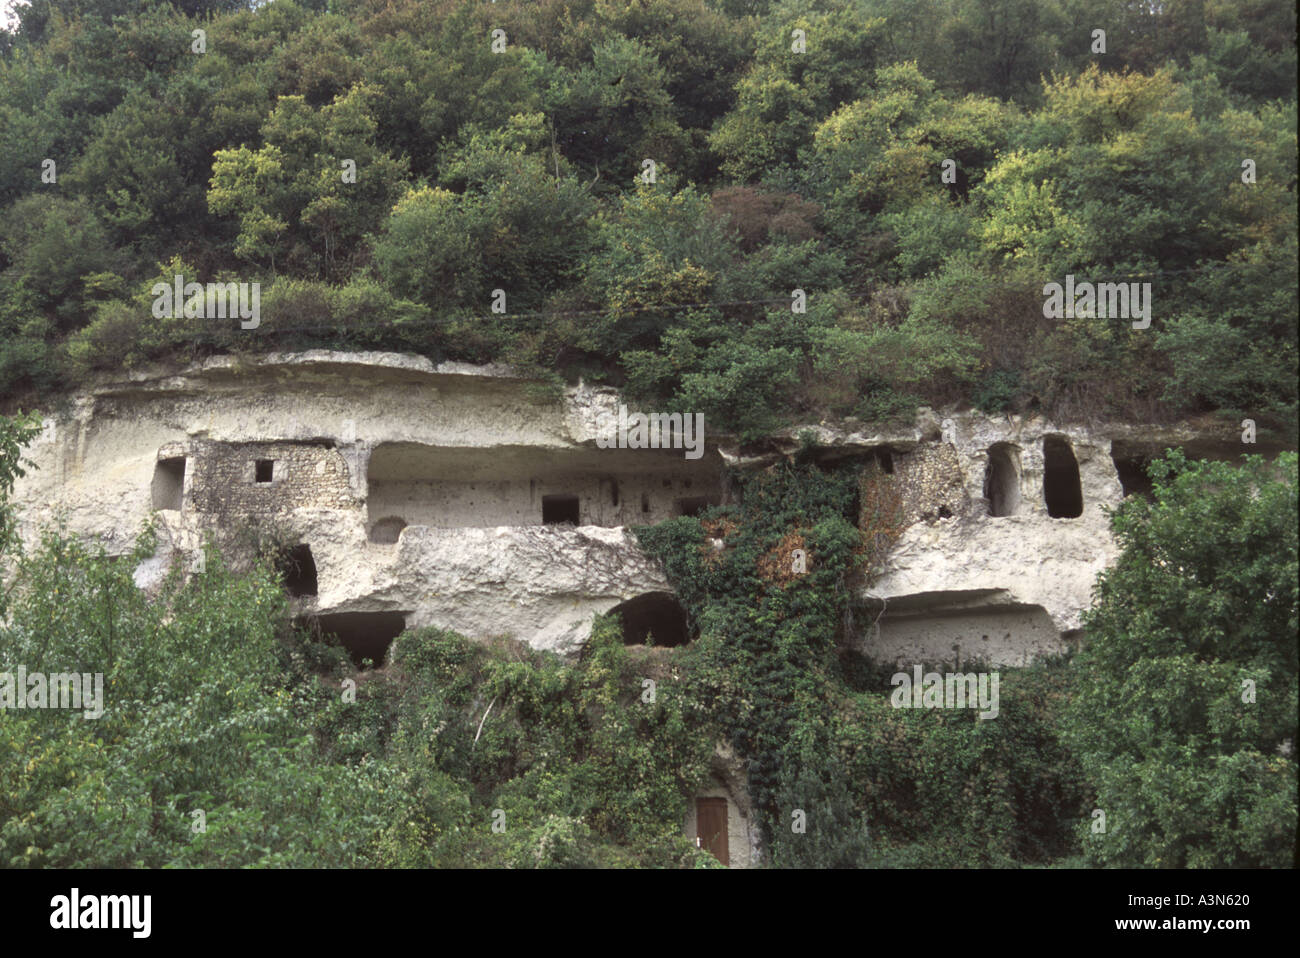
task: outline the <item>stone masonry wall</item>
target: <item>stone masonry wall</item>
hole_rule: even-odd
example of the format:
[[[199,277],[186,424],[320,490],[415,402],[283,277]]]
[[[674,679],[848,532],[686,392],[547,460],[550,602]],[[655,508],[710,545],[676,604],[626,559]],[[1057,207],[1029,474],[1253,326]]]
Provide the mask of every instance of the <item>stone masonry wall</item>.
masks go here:
[[[350,491],[347,464],[337,449],[326,444],[269,442],[265,443],[204,443],[193,448],[187,459],[187,471],[193,470],[188,485],[190,506],[195,512],[238,515],[260,515],[286,513],[299,508],[351,508],[358,505]],[[260,460],[272,462],[270,482],[257,482],[255,463]]]

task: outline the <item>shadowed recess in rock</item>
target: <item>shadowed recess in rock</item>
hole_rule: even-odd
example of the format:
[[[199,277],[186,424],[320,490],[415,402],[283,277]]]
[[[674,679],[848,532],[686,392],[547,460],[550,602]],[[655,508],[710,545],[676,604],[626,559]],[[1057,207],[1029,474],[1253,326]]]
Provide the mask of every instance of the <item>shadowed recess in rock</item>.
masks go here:
[[[1043,484],[1045,501],[1049,516],[1056,518],[1077,518],[1082,514],[1083,508],[1081,484],[1078,465],[1069,441],[1059,436],[1046,436],[1043,440],[1044,472]]]
[[[360,667],[363,661],[369,659],[377,666],[382,665],[391,642],[405,629],[407,612],[348,612],[322,615],[312,620],[322,636],[333,636],[348,652],[354,664]]]
[[[304,544],[298,544],[282,552],[277,560],[276,565],[286,589],[291,597],[302,597],[315,596],[318,592],[317,571],[310,547]]]
[[[616,615],[621,618],[625,644],[644,644],[649,634],[655,646],[673,647],[685,644],[691,639],[686,612],[671,594],[661,592],[642,594],[620,604],[610,611],[609,615]]]
[[[1012,516],[1017,514],[1021,502],[1018,450],[1009,443],[997,443],[989,449],[985,475],[984,496],[989,501],[990,515],[996,517]]]

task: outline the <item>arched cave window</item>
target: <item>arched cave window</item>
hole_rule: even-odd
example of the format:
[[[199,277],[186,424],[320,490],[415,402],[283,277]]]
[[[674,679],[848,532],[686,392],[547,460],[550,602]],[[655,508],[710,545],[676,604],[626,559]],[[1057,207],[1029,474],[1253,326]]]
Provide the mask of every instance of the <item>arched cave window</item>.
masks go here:
[[[1017,515],[1021,499],[1019,480],[1020,470],[1015,448],[1009,443],[997,443],[988,450],[984,490],[984,496],[989,502],[991,516],[998,517]]]
[[[316,566],[309,545],[300,544],[283,551],[277,560],[276,565],[286,589],[291,597],[315,596],[318,592],[317,573]]]
[[[673,647],[686,644],[690,638],[686,612],[671,594],[659,592],[644,594],[623,602],[610,611],[610,615],[617,615],[622,619],[624,643],[628,645],[645,644],[648,633],[652,638],[654,646]]]
[[[1044,496],[1049,516],[1056,518],[1076,518],[1082,514],[1083,508],[1081,485],[1078,465],[1069,442],[1064,437],[1048,436],[1043,439],[1044,471]]]
[[[401,517],[391,516],[378,520],[372,527],[370,535],[370,541],[379,544],[394,544],[399,541],[400,533],[408,525]]]

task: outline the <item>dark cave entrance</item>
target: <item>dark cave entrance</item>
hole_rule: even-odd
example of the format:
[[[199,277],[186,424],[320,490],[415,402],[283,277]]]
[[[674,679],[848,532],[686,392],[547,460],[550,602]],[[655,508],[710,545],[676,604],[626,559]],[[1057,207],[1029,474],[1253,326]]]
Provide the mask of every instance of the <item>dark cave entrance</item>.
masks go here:
[[[276,567],[290,596],[295,597],[304,597],[318,595],[317,569],[309,545],[299,544],[281,552],[276,561]]]
[[[984,489],[984,496],[989,501],[990,515],[996,517],[1012,516],[1017,514],[1021,502],[1020,483],[1020,470],[1015,448],[1007,443],[997,443],[988,450]]]
[[[1043,439],[1044,471],[1043,484],[1045,501],[1049,516],[1056,518],[1076,518],[1082,514],[1083,506],[1081,484],[1077,461],[1068,440],[1058,436],[1048,436]]]
[[[543,495],[542,500],[542,518],[543,524],[570,524],[576,526],[580,525],[580,505],[578,495]]]
[[[698,518],[708,508],[712,505],[708,497],[686,497],[676,501],[675,508],[677,515]]]
[[[667,593],[648,593],[625,601],[610,611],[609,615],[617,615],[622,619],[624,645],[640,645],[646,642],[647,635],[651,635],[655,647],[675,647],[683,645],[690,641],[689,625],[685,611],[673,596]]]
[[[1140,495],[1148,499],[1154,499],[1154,483],[1146,471],[1152,459],[1149,455],[1127,448],[1117,442],[1112,444],[1111,456],[1125,497],[1132,495]]]
[[[315,626],[322,635],[332,635],[347,650],[354,664],[361,669],[364,660],[368,659],[377,667],[382,665],[393,640],[405,630],[407,612],[346,612],[321,615],[314,619]]]

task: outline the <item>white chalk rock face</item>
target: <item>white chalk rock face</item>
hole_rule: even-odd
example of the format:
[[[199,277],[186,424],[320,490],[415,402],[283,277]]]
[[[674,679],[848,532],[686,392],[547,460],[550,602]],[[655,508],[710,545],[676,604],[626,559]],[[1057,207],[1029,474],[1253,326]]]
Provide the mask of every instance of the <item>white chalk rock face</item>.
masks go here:
[[[1082,612],[1090,605],[1095,577],[1118,555],[1104,507],[1118,505],[1123,494],[1106,439],[1037,419],[993,418],[968,413],[944,420],[937,460],[946,464],[947,482],[961,482],[966,502],[960,510],[940,505],[929,517],[906,528],[890,553],[885,570],[862,591],[877,615],[862,639],[869,655],[901,664],[984,662],[991,665],[1022,665],[1036,657],[1064,652],[1068,634],[1080,629]],[[924,487],[911,493],[924,499],[930,492]]]
[[[588,636],[594,615],[606,612],[626,599],[644,593],[670,590],[661,569],[640,551],[632,534],[620,528],[542,526],[450,529],[410,526],[403,530],[397,547],[370,545],[351,573],[334,581],[322,579],[317,606],[335,611],[404,610],[408,627],[432,625],[479,637],[510,635],[526,639],[532,646],[567,653],[576,651]]]
[[[671,591],[661,569],[640,550],[628,526],[651,523],[721,499],[721,458],[686,461],[681,451],[597,449],[594,437],[617,418],[616,392],[583,387],[549,396],[500,367],[472,367],[392,354],[313,352],[269,355],[254,363],[223,356],[181,371],[135,373],[126,381],[102,381],[73,401],[62,418],[52,416],[27,454],[37,467],[17,483],[15,500],[26,545],[35,546],[41,528],[57,522],[114,555],[126,555],[151,511],[158,517],[158,551],[133,571],[139,588],[154,589],[174,562],[189,568],[207,536],[238,554],[260,539],[292,549],[290,590],[299,613],[318,617],[323,628],[365,645],[365,633],[436,625],[476,637],[511,635],[540,648],[573,653],[589,635],[593,617],[639,595]]]
[[[1242,447],[1186,427],[1156,429],[1119,425],[1078,429],[1040,420],[924,410],[909,428],[867,434],[852,423],[792,428],[747,452],[706,425],[704,454],[688,459],[683,449],[603,448],[618,430],[620,397],[615,390],[583,385],[550,392],[502,367],[477,367],[388,353],[337,353],[320,350],[250,359],[218,357],[184,369],[152,369],[100,381],[59,403],[26,454],[36,465],[15,487],[21,534],[30,548],[43,527],[62,521],[70,532],[124,556],[152,512],[158,520],[158,551],[134,570],[138,586],[151,591],[174,562],[191,563],[207,536],[238,556],[259,541],[278,544],[287,586],[301,615],[314,617],[360,656],[379,652],[401,627],[438,626],[481,638],[510,635],[540,648],[572,653],[588,638],[593,617],[637,597],[657,596],[624,608],[638,633],[683,634],[662,569],[639,549],[630,530],[731,500],[726,465],[760,469],[794,450],[807,427],[819,437],[825,458],[853,463],[866,483],[897,509],[896,536],[876,577],[854,587],[870,614],[856,629],[865,652],[899,663],[965,661],[1017,664],[1061,650],[1079,628],[1096,577],[1117,555],[1105,514],[1140,477],[1140,463],[1169,445],[1202,444],[1201,455],[1236,456]]]

